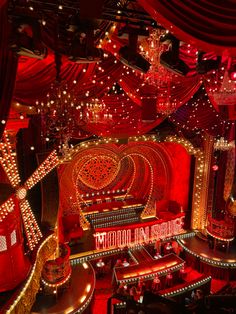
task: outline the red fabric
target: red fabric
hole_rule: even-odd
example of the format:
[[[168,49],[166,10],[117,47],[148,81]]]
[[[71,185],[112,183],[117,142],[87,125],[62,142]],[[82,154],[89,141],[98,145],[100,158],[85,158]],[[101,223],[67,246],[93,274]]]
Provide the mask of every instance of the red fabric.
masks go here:
[[[1,123],[2,120],[8,121],[7,120],[10,109],[11,101],[15,82],[15,78],[17,69],[17,58],[14,54],[9,48],[9,30],[10,32],[9,25],[7,15],[7,1],[1,1],[0,4],[0,139],[6,125]]]
[[[79,225],[80,221],[80,215],[73,214],[71,215],[70,215],[62,217],[63,225],[66,231],[68,231],[73,228],[76,224]]]
[[[176,124],[181,126],[184,129],[195,132],[202,129],[212,136],[216,136],[224,134],[225,126],[228,123],[223,119],[212,105],[209,100],[203,88],[195,95],[194,99],[191,99],[188,103],[184,105],[175,112],[169,119]]]
[[[80,226],[80,215],[79,215],[74,214],[70,215],[62,217],[62,221],[64,232],[59,236],[64,236],[64,240],[67,241],[71,241],[72,239],[76,239],[82,237],[83,233],[83,231],[81,227]]]
[[[191,265],[192,268],[197,269],[200,273],[204,273],[206,275],[210,275],[214,278],[215,278],[228,281],[229,280],[235,280],[236,276],[234,275],[236,274],[234,269],[227,268],[225,267],[213,266],[209,264],[205,263],[198,258],[186,252],[186,256],[185,259],[188,265]]]
[[[167,152],[171,159],[172,169],[173,175],[171,180],[171,184],[169,194],[169,199],[177,202],[178,206],[182,206],[183,210],[187,209],[189,205],[188,203],[189,193],[190,168],[191,157],[183,146],[175,143],[165,142],[164,147],[166,148]]]
[[[35,59],[31,58],[22,57],[19,59],[19,63],[16,80],[16,85],[14,95],[14,99],[22,104],[34,107],[36,100],[45,100],[46,96],[50,89],[51,83],[55,82],[56,76],[56,71],[55,66],[54,55],[51,51],[46,58],[42,60]],[[77,86],[78,90],[78,93],[84,91],[84,90],[83,83],[87,80],[90,75],[93,75],[95,67],[93,63],[83,65],[70,62],[64,57],[62,58],[61,77],[62,81],[67,81],[69,89],[74,90]],[[79,81],[80,85],[73,84],[73,80]],[[87,72],[82,72],[84,68]],[[84,92],[82,94],[84,97]]]
[[[156,104],[157,90],[145,82],[143,76],[139,73],[123,66],[121,62],[110,56],[100,64],[91,64],[83,65],[71,62],[64,56],[62,62],[61,76],[63,81],[67,82],[68,87],[73,90],[78,97],[78,102],[88,102],[93,98],[100,98],[105,104],[109,114],[112,114],[113,119],[112,124],[108,123],[102,123],[80,122],[80,109],[75,112],[79,126],[87,132],[97,135],[123,137],[139,134],[143,134],[157,126],[164,118],[156,113]],[[47,58],[43,60],[37,60],[21,57],[18,69],[14,99],[23,104],[30,106],[34,106],[36,100],[45,100],[46,95],[50,88],[50,84],[55,80],[55,73],[54,56],[50,50]],[[177,108],[191,98],[198,89],[201,83],[200,76],[196,74],[195,66],[196,60],[196,53],[195,49],[189,49],[186,44],[181,50],[182,59],[187,60],[191,69],[190,76],[182,78],[174,75],[171,90],[173,100],[177,102]],[[117,58],[117,49],[123,43],[115,38],[111,41],[116,43],[116,50],[110,48],[111,44],[107,44],[104,49],[112,52]],[[125,93],[107,94],[114,83],[118,83]],[[148,123],[144,117],[146,109],[146,103],[151,97],[153,101],[149,106],[148,111],[153,112],[152,117]],[[75,79],[77,84],[72,84]]]
[[[180,39],[196,46],[205,51],[215,51],[221,54],[226,50],[231,54],[235,54],[236,50],[235,44],[236,40],[236,26],[235,22],[236,10],[236,5],[235,1],[227,0],[223,1],[199,0],[201,1],[185,0],[181,1],[177,0],[172,0],[168,1],[164,0],[138,0],[138,2],[156,21],[172,32]]]
[[[63,57],[61,76],[71,90],[78,95],[78,102],[88,102],[95,97],[103,100],[113,118],[112,124],[108,123],[94,123],[79,121],[80,110],[76,111],[79,128],[83,130],[82,135],[95,134],[101,136],[110,136],[123,137],[146,133],[163,121],[163,117],[156,113],[155,103],[157,96],[162,90],[149,85],[145,80],[145,75],[126,67],[119,61],[118,49],[128,42],[118,37],[115,31],[110,41],[106,41],[102,48],[110,54],[105,60],[98,64],[93,63],[87,64],[79,64],[68,61],[68,57]],[[56,76],[54,56],[50,50],[46,59],[39,60],[21,57],[19,62],[14,99],[22,104],[29,106],[34,106],[36,100],[45,100],[48,91]],[[207,0],[187,6],[189,1],[185,0],[183,4],[177,1],[168,2],[161,0],[155,2],[151,0],[140,0],[141,4],[146,5],[153,13],[158,7],[158,15],[169,13],[168,20],[172,17],[175,28],[175,19],[188,25],[186,32],[201,23],[201,15],[208,21],[210,13],[218,10],[221,5],[210,5]],[[180,58],[189,65],[190,70],[186,77],[181,77],[177,75],[173,75],[171,83],[171,99],[175,101],[179,107],[186,103],[196,92],[199,88],[203,77],[196,73],[196,52],[195,41],[189,40],[190,45],[184,43],[180,48]],[[42,41],[54,50],[56,44],[54,35],[55,22],[52,18],[42,30]],[[8,85],[3,107],[0,97],[0,117],[6,117],[9,109],[11,90]],[[212,134],[213,120],[214,116],[208,115],[199,127]],[[125,93],[113,95],[107,94],[114,83],[118,83]],[[4,80],[7,85],[14,83],[14,71],[10,70],[11,80]],[[189,106],[183,109],[193,116],[194,107]],[[198,17],[189,28],[188,17]],[[185,129],[185,119],[176,119],[176,123],[182,125]],[[221,29],[227,28],[232,18],[228,19]],[[144,121],[150,113],[153,121]],[[222,15],[226,14],[229,10],[223,6]],[[203,6],[201,11],[195,11],[190,8],[197,6],[199,10]],[[59,42],[59,51],[66,53],[63,48]],[[1,35],[1,40],[7,36],[5,30]],[[211,16],[212,20],[217,20],[218,14]],[[188,19],[182,21],[182,17],[186,14]],[[206,31],[203,24],[203,33],[208,36]],[[217,36],[221,37],[220,32],[216,32]],[[231,109],[230,116],[235,116]],[[208,5],[209,13],[204,5]],[[209,29],[216,27],[207,25]],[[3,46],[6,47],[6,39]],[[208,58],[214,57],[208,54]],[[121,109],[121,103],[125,104]],[[206,83],[207,89],[210,84]],[[235,5],[230,4],[233,9]],[[177,12],[182,14],[176,16]],[[7,69],[3,73],[8,73]],[[76,85],[72,82],[76,80]],[[198,123],[195,118],[194,123]],[[3,14],[3,8],[0,13]],[[201,33],[201,27],[198,28]]]
[[[156,203],[156,208],[157,216],[159,212],[167,211],[168,209],[168,200],[164,199],[161,200],[157,202]]]

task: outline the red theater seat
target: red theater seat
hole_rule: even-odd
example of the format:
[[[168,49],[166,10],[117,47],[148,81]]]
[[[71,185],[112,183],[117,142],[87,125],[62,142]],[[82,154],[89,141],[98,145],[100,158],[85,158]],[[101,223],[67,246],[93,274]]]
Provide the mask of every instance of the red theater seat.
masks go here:
[[[173,219],[179,212],[180,214],[180,204],[177,202],[176,201],[163,199],[163,200],[158,201],[156,204],[156,214],[158,218],[163,219],[168,219],[166,220]]]
[[[169,200],[168,205],[168,210],[172,213],[176,215],[176,214],[180,213],[181,209],[180,205],[177,201],[171,200]]]
[[[81,238],[83,235],[83,230],[80,226],[80,216],[75,214],[71,215],[70,215],[62,217],[62,222],[63,224],[65,241],[68,242]]]

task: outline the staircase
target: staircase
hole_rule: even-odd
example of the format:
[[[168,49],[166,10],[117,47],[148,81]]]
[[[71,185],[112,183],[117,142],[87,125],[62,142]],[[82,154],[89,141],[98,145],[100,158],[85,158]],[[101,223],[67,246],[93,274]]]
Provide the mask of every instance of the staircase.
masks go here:
[[[145,207],[140,205],[140,206],[129,208],[122,208],[105,212],[101,212],[88,214],[86,216],[91,225],[94,229],[101,228],[106,228],[120,225],[124,225],[139,222],[140,218],[138,217],[140,216],[137,212],[137,210],[142,208]]]
[[[130,250],[129,249],[129,253],[134,260],[138,263],[146,262],[147,263],[151,261],[153,261],[153,259],[152,257],[144,247],[139,248]]]

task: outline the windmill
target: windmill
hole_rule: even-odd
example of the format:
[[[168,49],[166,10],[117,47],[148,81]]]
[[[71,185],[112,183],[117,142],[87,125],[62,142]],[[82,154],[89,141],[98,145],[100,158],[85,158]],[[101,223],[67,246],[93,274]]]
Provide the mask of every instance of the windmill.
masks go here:
[[[42,234],[35,218],[29,202],[27,199],[27,192],[54,168],[59,164],[60,160],[55,150],[51,152],[47,158],[44,161],[26,181],[24,184],[21,184],[20,178],[17,167],[16,159],[16,155],[12,148],[11,144],[6,131],[5,131],[2,138],[2,142],[0,142],[0,162],[11,184],[15,191],[0,207],[0,273],[2,274],[0,280],[0,292],[15,288],[27,275],[30,267],[30,263],[25,255],[24,242],[22,234],[22,221],[26,237],[28,246],[32,252],[36,247],[43,235]]]

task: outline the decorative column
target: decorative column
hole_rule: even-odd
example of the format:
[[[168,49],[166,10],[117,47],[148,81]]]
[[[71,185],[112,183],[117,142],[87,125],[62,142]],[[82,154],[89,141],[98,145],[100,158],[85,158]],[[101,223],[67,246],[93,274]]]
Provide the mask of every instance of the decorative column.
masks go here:
[[[213,137],[209,135],[205,135],[203,147],[203,151],[198,152],[196,160],[194,179],[193,197],[192,206],[192,211],[191,228],[193,229],[204,230],[207,225],[207,210],[208,202],[209,182],[210,178],[211,164],[213,149]]]
[[[212,195],[213,202],[211,210],[209,211],[208,218],[207,232],[210,236],[214,238],[215,244],[217,240],[224,241],[227,245],[228,250],[230,242],[234,240],[235,232],[235,225],[234,214],[232,210],[232,204],[234,203],[234,199],[233,195],[234,191],[235,169],[235,148],[234,141],[230,142],[222,137],[216,141],[214,146],[215,152],[216,164],[212,167],[214,178],[214,187]],[[217,162],[219,165],[218,167]]]

